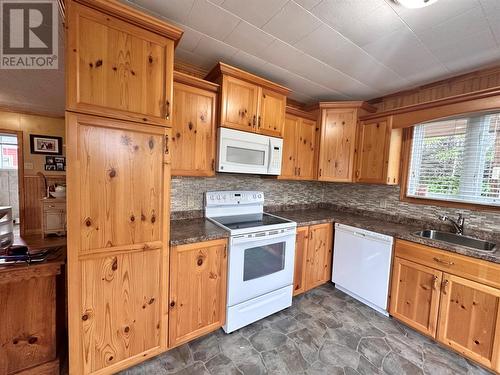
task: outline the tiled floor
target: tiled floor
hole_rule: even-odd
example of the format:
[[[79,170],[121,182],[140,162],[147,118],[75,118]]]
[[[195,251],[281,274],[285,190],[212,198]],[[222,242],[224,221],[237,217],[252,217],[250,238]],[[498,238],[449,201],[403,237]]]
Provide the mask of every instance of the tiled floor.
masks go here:
[[[453,375],[464,374],[485,374],[489,373],[391,319],[382,316],[334,288],[332,284],[328,284],[295,298],[292,307],[228,335],[221,330],[156,357],[123,373],[128,375],[145,374],[219,375],[226,374],[313,374],[344,375],[392,374],[396,375],[411,374]]]

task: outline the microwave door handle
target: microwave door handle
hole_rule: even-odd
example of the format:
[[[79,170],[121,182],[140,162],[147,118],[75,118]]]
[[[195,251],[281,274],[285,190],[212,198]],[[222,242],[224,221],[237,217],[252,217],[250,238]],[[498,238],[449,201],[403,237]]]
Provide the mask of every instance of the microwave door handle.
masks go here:
[[[270,139],[268,139],[268,156],[267,167],[267,171],[269,172],[271,168],[272,159],[273,151],[272,153],[273,147],[272,140]]]

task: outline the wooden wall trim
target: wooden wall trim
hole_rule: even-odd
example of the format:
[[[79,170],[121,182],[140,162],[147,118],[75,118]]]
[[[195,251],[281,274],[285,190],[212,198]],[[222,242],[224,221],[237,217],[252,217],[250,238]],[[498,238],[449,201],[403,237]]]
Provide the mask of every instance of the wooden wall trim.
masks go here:
[[[180,72],[200,79],[204,79],[204,77],[210,72],[207,70],[202,68],[184,61],[182,61],[176,58],[174,58],[174,71]]]
[[[240,69],[229,65],[222,62],[219,62],[207,75],[204,79],[211,81],[216,81],[218,77],[222,75],[226,75],[234,77],[265,88],[281,94],[287,96],[291,93],[290,89],[286,87]]]
[[[317,121],[317,116],[315,112],[311,112],[305,111],[296,107],[287,105],[286,108],[286,114],[288,114],[296,116],[303,118],[309,119],[313,121]]]
[[[449,98],[464,94],[469,94],[492,88],[500,88],[500,66],[497,66],[479,70],[469,73],[438,81],[411,89],[402,91],[369,101],[376,107],[382,112],[419,104],[432,102],[437,100]]]
[[[217,93],[219,89],[219,85],[202,79],[196,77],[191,75],[176,71],[174,71],[173,76],[174,82],[184,84],[204,90],[213,92]]]
[[[363,101],[332,101],[328,102],[319,102],[308,106],[303,109],[309,111],[314,111],[320,109],[325,109],[346,108],[359,108],[365,110],[366,112],[373,113],[377,111],[377,108],[373,106],[367,102]]]
[[[134,25],[171,39],[177,45],[183,34],[183,30],[146,13],[140,11],[122,3],[117,0],[69,0],[77,2],[90,7]]]

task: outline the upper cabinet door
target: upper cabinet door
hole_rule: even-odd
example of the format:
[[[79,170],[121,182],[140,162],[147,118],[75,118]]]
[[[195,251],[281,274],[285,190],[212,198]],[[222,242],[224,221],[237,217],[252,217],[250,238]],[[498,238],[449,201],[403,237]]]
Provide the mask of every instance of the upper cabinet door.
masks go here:
[[[229,76],[224,76],[222,86],[221,125],[222,126],[238,130],[255,132],[257,128],[257,114],[260,88],[257,86],[242,80]]]
[[[285,121],[285,125],[283,131],[283,148],[282,165],[280,178],[289,179],[293,179],[297,178],[297,169],[296,165],[297,153],[297,147],[298,131],[300,122],[300,118],[291,115],[287,115]]]
[[[261,134],[277,137],[282,137],[285,115],[286,97],[283,95],[264,88],[261,90],[260,109],[258,119],[258,132]]]
[[[176,82],[174,85],[174,99],[172,133],[173,133],[172,144],[172,175],[191,176],[212,176],[215,172],[215,148],[216,136],[215,115],[216,93],[182,84]]]
[[[360,182],[385,184],[386,180],[388,163],[388,155],[391,132],[391,126],[390,122],[384,119],[376,122],[362,123],[359,130],[358,155],[357,160],[356,181]]]
[[[354,109],[325,109],[322,116],[321,137],[319,163],[319,174],[318,179],[322,181],[335,181],[348,182],[353,180],[353,174],[356,130],[357,126],[357,111]]]
[[[298,125],[297,146],[297,173],[300,179],[306,180],[315,179],[315,169],[316,147],[317,129],[316,122],[308,119],[301,119]]]
[[[162,36],[74,2],[70,2],[68,13],[67,84],[67,110],[96,114],[133,121],[167,126],[171,124],[173,54],[175,42]]]
[[[437,337],[439,341],[457,351],[466,355],[481,364],[496,371],[500,371],[500,290],[449,274],[444,274]]]

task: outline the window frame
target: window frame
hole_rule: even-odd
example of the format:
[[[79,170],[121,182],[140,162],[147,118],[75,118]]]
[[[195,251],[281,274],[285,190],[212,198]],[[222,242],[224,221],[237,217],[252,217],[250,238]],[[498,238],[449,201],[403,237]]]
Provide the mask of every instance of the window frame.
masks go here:
[[[500,206],[474,203],[459,202],[427,198],[419,198],[407,195],[407,191],[410,175],[411,154],[413,143],[413,137],[415,126],[404,128],[403,136],[403,140],[401,158],[400,185],[400,201],[415,204],[428,205],[451,208],[466,209],[477,211],[489,211],[500,212]],[[437,119],[434,121],[438,121],[441,119]]]

